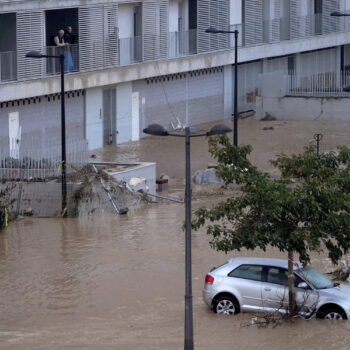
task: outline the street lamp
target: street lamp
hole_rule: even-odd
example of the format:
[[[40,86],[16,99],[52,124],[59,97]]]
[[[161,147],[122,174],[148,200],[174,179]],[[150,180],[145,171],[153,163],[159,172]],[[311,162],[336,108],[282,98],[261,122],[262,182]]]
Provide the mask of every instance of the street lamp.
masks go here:
[[[172,136],[185,138],[186,149],[185,154],[185,164],[186,168],[185,173],[185,314],[184,337],[184,350],[193,350],[194,346],[193,335],[193,319],[192,296],[192,261],[191,250],[192,252],[191,243],[191,200],[192,194],[190,168],[190,141],[191,137],[209,136],[224,134],[233,131],[225,125],[221,124],[213,126],[208,132],[194,134],[190,132],[191,128],[187,126],[184,134],[168,132],[164,127],[158,124],[152,124],[143,130],[144,133],[157,136]]]
[[[34,58],[38,59],[45,58],[52,58],[60,60],[60,65],[61,87],[61,145],[62,175],[62,216],[65,217],[67,216],[67,195],[66,172],[66,138],[65,115],[65,105],[64,82],[64,63],[65,57],[63,54],[57,55],[45,55],[40,53],[36,51],[29,51],[24,57],[30,58]]]
[[[234,83],[234,110],[233,131],[233,144],[238,147],[238,36],[239,32],[238,30],[230,31],[223,30],[219,30],[213,27],[209,27],[205,32],[208,33],[212,33],[217,34],[221,33],[224,34],[228,34],[233,33],[235,36],[235,53],[234,70],[235,74]]]

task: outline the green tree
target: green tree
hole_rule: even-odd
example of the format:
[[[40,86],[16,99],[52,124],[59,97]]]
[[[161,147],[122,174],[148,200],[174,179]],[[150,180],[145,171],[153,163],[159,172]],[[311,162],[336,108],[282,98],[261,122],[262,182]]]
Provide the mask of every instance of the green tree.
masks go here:
[[[334,264],[349,250],[350,244],[350,149],[346,147],[339,147],[337,152],[318,155],[314,147],[307,147],[302,154],[289,156],[281,154],[271,163],[279,169],[281,175],[277,178],[273,178],[268,174],[261,171],[251,164],[248,157],[252,150],[250,146],[234,147],[226,136],[209,139],[209,150],[218,163],[217,175],[221,177],[227,185],[234,183],[240,185],[240,194],[227,199],[210,208],[201,208],[195,212],[193,223],[195,230],[206,224],[207,232],[211,237],[210,244],[216,250],[227,252],[235,250],[260,248],[265,251],[270,245],[288,254],[288,263],[289,311],[292,315],[296,312],[293,275],[293,259],[295,254],[299,255],[299,260],[306,265],[310,260],[310,251],[320,252],[325,250]]]

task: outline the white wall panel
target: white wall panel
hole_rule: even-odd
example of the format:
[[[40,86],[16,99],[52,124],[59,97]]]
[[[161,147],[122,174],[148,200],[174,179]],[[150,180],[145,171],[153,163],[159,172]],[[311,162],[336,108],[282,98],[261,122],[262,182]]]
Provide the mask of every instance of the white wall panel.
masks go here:
[[[103,104],[102,95],[102,88],[94,88],[92,89],[87,89],[86,92],[85,106],[86,134],[86,138],[89,144],[89,149],[94,149],[98,148],[103,147],[103,131],[102,108],[102,102]]]

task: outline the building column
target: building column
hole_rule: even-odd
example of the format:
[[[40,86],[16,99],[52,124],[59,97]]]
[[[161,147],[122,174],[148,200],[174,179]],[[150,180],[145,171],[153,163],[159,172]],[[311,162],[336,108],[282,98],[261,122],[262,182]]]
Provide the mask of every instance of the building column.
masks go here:
[[[234,90],[233,83],[233,65],[229,65],[224,67],[224,119],[228,119],[232,118],[233,108],[233,88]]]

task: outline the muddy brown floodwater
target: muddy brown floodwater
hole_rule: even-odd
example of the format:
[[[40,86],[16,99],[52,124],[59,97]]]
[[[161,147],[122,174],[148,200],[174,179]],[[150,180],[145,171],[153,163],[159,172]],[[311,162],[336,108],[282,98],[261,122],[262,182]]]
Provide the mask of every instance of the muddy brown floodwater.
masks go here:
[[[127,216],[118,216],[108,213],[86,217],[63,220],[26,218],[12,224],[0,234],[0,349],[92,349],[151,350],[183,349],[184,273],[184,236],[181,227],[184,216],[183,204],[160,202],[130,212]],[[228,257],[209,248],[207,235],[203,231],[193,232],[193,264],[194,332],[196,349],[350,349],[350,322],[298,321],[271,329],[261,329],[254,327],[241,327],[242,323],[250,320],[249,314],[242,314],[232,317],[220,317],[208,309],[202,301],[201,294],[204,276],[210,268],[225,261]],[[345,123],[337,126],[311,122],[305,124],[274,122],[275,130],[260,131],[265,124],[256,122],[241,123],[243,137],[260,148],[252,154],[252,159],[262,167],[268,168],[267,160],[279,151],[299,150],[322,127],[322,132],[332,134],[328,144],[347,143],[347,132],[350,127]],[[96,155],[105,160],[125,159],[138,160],[159,160],[158,172],[164,172],[172,177],[172,194],[176,195],[182,184],[183,158],[183,147],[176,141],[166,138],[175,149],[171,149],[165,141],[154,138],[118,147],[108,147]],[[207,153],[206,141],[193,142],[193,169],[202,168],[212,161]],[[325,273],[331,266],[325,256],[315,254],[312,258],[313,264]],[[194,206],[206,205],[217,199],[213,192],[208,191],[206,196],[195,196]],[[279,251],[272,250],[266,253],[255,251],[254,256],[285,257]],[[238,255],[250,255],[253,253],[242,252]]]

